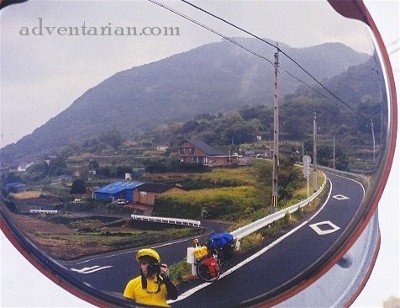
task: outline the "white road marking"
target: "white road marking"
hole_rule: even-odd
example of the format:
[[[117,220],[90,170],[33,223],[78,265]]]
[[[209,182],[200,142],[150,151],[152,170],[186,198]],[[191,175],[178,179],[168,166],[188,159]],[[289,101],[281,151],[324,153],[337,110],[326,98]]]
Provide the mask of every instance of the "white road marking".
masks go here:
[[[340,201],[349,199],[349,198],[343,195],[339,195],[341,194],[337,195],[336,195],[331,198],[333,198]]]
[[[333,233],[341,229],[330,221],[324,221],[322,222],[321,222],[309,225],[318,235],[325,235]],[[321,229],[322,226],[327,226],[330,228],[325,228]]]
[[[329,196],[319,210],[310,218],[275,241],[262,249],[253,255],[239,263],[225,272],[221,274],[220,279],[230,274],[258,257],[288,237],[307,224],[319,214],[325,206],[329,200]],[[196,287],[189,290],[178,296],[177,300],[168,300],[167,302],[170,304],[184,299],[190,296],[200,290],[208,286],[213,283],[203,283]],[[328,195],[330,195],[332,191],[332,185],[330,185],[330,190]]]
[[[89,274],[106,269],[114,267],[112,266],[103,266],[101,267],[98,265],[91,267],[85,267],[81,269],[70,268],[71,271],[77,272],[81,274]]]

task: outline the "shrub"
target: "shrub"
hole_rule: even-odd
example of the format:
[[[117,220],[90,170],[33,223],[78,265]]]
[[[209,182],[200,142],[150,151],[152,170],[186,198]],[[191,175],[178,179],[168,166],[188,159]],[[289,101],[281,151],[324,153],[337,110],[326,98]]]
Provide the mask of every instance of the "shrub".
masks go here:
[[[185,261],[181,261],[181,262],[174,264],[171,265],[169,269],[169,274],[171,281],[174,281],[174,283],[179,283],[183,281],[183,277],[191,275],[191,264],[190,264]]]
[[[70,194],[81,194],[86,192],[86,182],[84,180],[80,179],[75,179],[72,184],[70,192],[72,193]]]
[[[260,233],[253,233],[249,235],[242,239],[241,246],[241,251],[244,252],[258,245],[262,242],[264,238],[262,234]]]

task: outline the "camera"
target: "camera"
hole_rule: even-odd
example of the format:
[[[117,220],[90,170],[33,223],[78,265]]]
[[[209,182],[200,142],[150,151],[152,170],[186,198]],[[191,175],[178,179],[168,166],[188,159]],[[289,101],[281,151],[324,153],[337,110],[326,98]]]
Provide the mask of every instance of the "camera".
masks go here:
[[[154,274],[159,274],[160,272],[160,264],[158,263],[150,263],[149,265],[148,263],[147,270],[147,275],[148,277],[153,275]]]

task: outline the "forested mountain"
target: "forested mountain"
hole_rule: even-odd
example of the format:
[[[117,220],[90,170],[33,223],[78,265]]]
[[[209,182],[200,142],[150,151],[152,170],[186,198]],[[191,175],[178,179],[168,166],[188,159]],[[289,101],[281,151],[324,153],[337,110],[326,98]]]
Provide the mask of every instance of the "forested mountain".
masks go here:
[[[80,142],[109,130],[118,130],[123,136],[134,137],[159,125],[192,119],[196,115],[205,113],[212,114],[225,113],[246,106],[264,105],[271,106],[273,100],[274,78],[273,64],[263,60],[226,41],[210,44],[148,64],[119,72],[90,89],[74,101],[70,107],[18,142],[1,150],[2,158],[50,153],[72,142]],[[282,49],[311,73],[320,80],[331,78],[347,71],[350,66],[364,63],[370,56],[361,54],[341,44],[330,43],[318,46],[298,49],[279,44]],[[281,96],[295,92],[301,84],[298,79],[311,83],[310,79],[281,53],[280,62],[279,92]],[[241,44],[273,61],[274,49],[253,39],[239,39]]]
[[[319,86],[310,87],[302,86],[293,94],[288,94],[279,99],[280,139],[305,142],[312,137],[314,116],[316,116],[318,128],[317,132],[320,137],[328,137],[331,142],[334,135],[338,140],[336,144],[358,146],[371,144],[371,119],[374,124],[375,137],[379,145],[383,127],[387,121],[386,117],[387,111],[386,97],[381,89],[385,84],[379,71],[380,69],[372,56],[368,61],[359,65],[350,67],[346,72],[325,81],[327,86],[337,97],[330,95]],[[273,141],[273,132],[274,112],[272,106],[263,105],[247,105],[229,113],[214,115],[204,113],[196,116],[191,120],[149,131],[144,138],[156,144],[176,144],[185,139],[199,139],[209,144],[216,145],[239,145],[243,143],[252,143],[256,141],[256,136],[261,136],[265,140]]]

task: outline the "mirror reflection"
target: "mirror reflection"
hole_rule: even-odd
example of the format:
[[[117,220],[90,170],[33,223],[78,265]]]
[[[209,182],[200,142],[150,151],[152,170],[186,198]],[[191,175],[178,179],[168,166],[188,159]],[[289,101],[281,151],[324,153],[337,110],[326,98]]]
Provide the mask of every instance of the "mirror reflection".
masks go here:
[[[148,305],[199,306],[229,306],[247,303],[260,296],[275,297],[299,283],[296,278],[308,275],[328,262],[357,225],[359,217],[368,210],[368,196],[380,180],[379,170],[388,136],[388,104],[382,69],[367,26],[358,21],[342,18],[327,2],[295,1],[250,2],[236,1],[150,1],[70,1],[62,2],[36,1],[8,7],[1,12],[2,58],[1,212],[8,226],[63,279],[70,281],[89,294],[128,305],[130,299]],[[130,281],[136,277],[145,277],[137,281],[141,295],[131,291]],[[162,302],[146,301],[147,294],[163,297]],[[153,249],[145,256],[137,253],[144,249]]]

